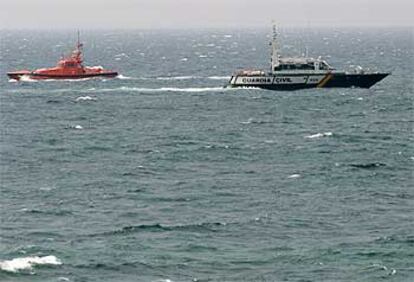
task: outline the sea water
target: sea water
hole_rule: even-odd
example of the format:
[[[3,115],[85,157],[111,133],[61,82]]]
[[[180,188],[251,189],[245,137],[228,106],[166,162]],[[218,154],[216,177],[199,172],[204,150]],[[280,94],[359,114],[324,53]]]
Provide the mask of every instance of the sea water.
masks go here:
[[[7,71],[53,66],[62,53],[67,53],[77,38],[72,31],[0,31],[0,115],[1,119],[0,152],[0,281],[373,281],[410,281],[414,280],[413,95],[413,34],[411,29],[389,28],[327,28],[310,30],[285,29],[280,38],[282,54],[301,55],[306,48],[312,57],[322,56],[337,68],[352,68],[358,65],[374,70],[393,71],[391,75],[370,89],[315,89],[290,92],[276,92],[257,89],[223,89],[233,70],[255,67],[267,69],[269,65],[268,30],[249,30],[83,31],[85,65],[99,65],[120,72],[116,79],[90,79],[78,81],[11,81],[6,76]]]

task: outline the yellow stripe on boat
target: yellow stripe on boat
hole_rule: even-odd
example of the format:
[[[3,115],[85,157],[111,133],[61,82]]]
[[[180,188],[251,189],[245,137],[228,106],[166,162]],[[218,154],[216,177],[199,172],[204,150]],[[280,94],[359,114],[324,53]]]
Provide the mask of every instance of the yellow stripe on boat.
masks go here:
[[[317,87],[320,88],[324,87],[326,84],[333,76],[331,73],[329,73],[318,83]]]

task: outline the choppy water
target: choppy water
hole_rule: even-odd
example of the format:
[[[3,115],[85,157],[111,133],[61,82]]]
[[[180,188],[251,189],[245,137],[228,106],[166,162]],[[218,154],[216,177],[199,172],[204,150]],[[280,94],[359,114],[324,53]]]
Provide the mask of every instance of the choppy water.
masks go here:
[[[355,65],[394,71],[392,75],[371,89],[322,89],[291,92],[273,92],[255,89],[226,90],[222,88],[232,71],[244,67],[267,67],[269,54],[265,30],[219,30],[158,32],[120,31],[83,32],[86,63],[117,70],[123,75],[115,80],[96,79],[80,81],[9,82],[5,75],[8,70],[52,66],[63,51],[67,51],[75,36],[71,31],[53,32],[1,31],[0,44],[1,178],[0,217],[0,281],[412,281],[414,276],[413,105],[413,35],[410,29],[324,29],[305,34],[303,30],[285,30],[281,36],[284,53],[298,53],[307,44],[310,54],[326,56],[337,68]]]

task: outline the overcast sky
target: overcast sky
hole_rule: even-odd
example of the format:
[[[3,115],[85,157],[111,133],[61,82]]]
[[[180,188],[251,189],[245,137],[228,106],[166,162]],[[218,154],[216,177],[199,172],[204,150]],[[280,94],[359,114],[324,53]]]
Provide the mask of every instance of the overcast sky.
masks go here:
[[[175,28],[226,27],[230,28],[239,27],[268,27],[273,19],[281,25],[290,26],[302,25],[307,26],[329,25],[342,26],[354,25],[359,26],[414,26],[414,0],[0,0],[0,28],[119,28]]]

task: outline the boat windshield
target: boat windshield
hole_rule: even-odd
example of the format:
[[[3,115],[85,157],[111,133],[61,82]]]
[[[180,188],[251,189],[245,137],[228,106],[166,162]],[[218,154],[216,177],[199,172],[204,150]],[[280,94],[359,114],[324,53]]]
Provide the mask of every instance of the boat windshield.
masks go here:
[[[319,65],[320,70],[327,70],[331,69],[329,65],[324,61],[323,61],[321,62],[320,63],[320,67]]]
[[[275,71],[288,70],[314,70],[315,68],[313,63],[308,63],[304,64],[281,64],[274,69]]]

